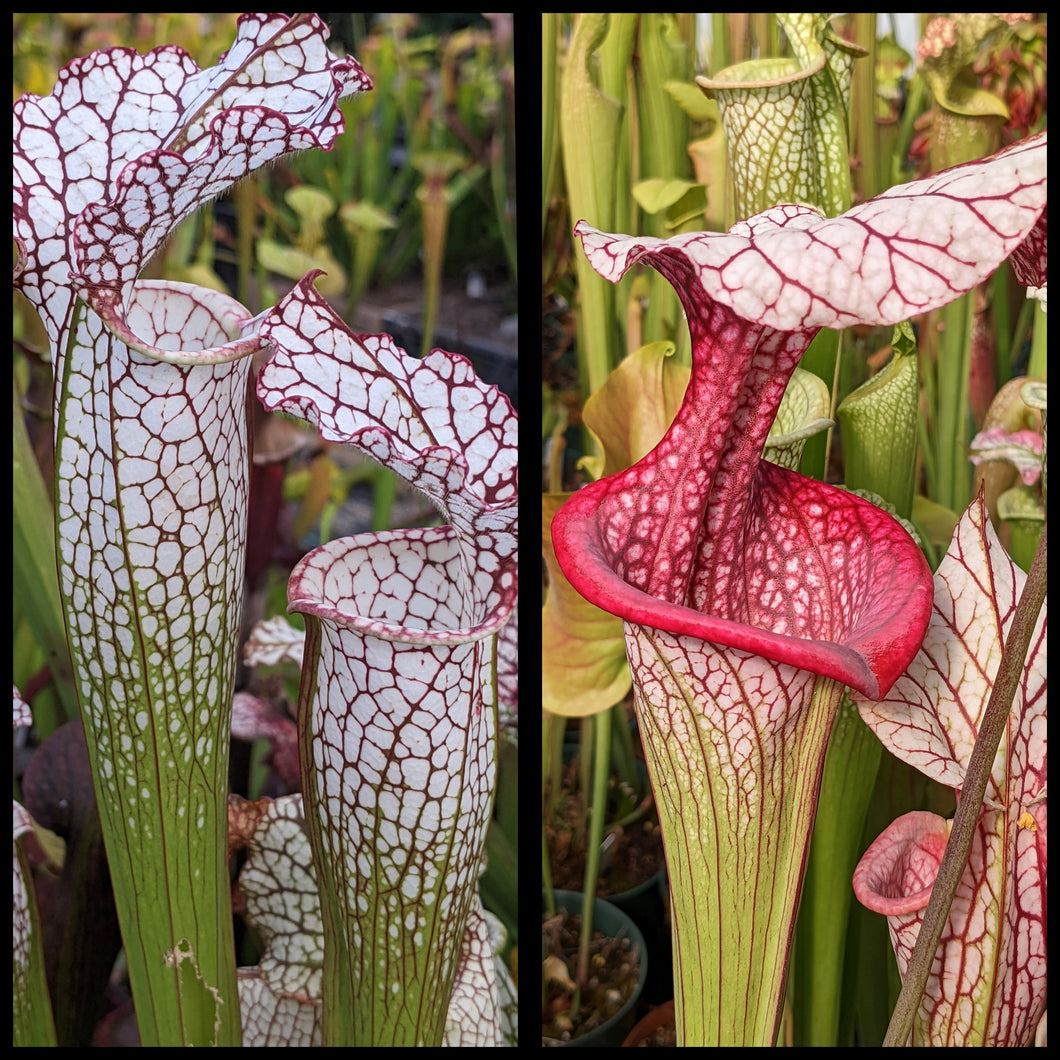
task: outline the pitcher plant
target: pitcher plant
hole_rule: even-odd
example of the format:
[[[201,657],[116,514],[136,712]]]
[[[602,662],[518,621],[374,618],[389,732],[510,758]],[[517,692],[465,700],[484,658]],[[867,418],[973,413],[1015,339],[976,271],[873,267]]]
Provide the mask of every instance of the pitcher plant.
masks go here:
[[[371,86],[357,62],[327,52],[325,26],[314,16],[247,16],[241,19],[236,41],[214,69],[200,70],[180,48],[162,47],[142,56],[124,48],[95,53],[64,68],[50,97],[24,97],[14,105],[14,231],[18,254],[15,281],[45,322],[53,360],[57,554],[68,635],[98,794],[143,1043],[237,1044],[239,1040],[225,837],[228,745],[244,549],[248,473],[245,410],[251,356],[260,347],[251,313],[227,296],[184,284],[137,280],[145,264],[181,219],[244,175],[294,149],[330,146],[342,128],[337,99]]]
[[[932,948],[930,976],[912,1022],[912,1045],[1031,1045],[1046,1004],[1046,617],[1044,609],[1029,620],[1033,627],[1025,661],[1020,664],[1015,700],[1005,722],[999,749],[987,759],[990,775],[969,851],[939,945]],[[1028,577],[1006,555],[987,517],[982,494],[961,518],[950,548],[935,575],[936,598],[923,647],[903,675],[879,704],[857,697],[862,717],[889,751],[965,797],[972,758],[1006,647],[1016,639],[1015,612],[1029,578],[1044,579],[1044,566],[1036,563]],[[852,879],[857,898],[870,909],[886,915],[901,975],[905,978],[954,823],[926,810],[904,814],[870,845]]]
[[[310,275],[268,316],[261,335],[276,351],[258,378],[263,405],[308,418],[326,440],[357,445],[434,500],[451,525],[357,536],[324,544],[301,560],[289,581],[289,608],[307,616],[307,638],[299,712],[303,780],[317,813],[306,818],[321,881],[325,937],[324,989],[340,1027],[324,1026],[324,1044],[440,1044],[461,949],[482,923],[476,890],[496,783],[499,695],[498,632],[511,620],[516,598],[517,419],[505,395],[481,382],[463,358],[436,350],[421,360],[408,356],[387,336],[354,336],[313,288]],[[486,1044],[499,1044],[496,987],[486,991],[479,1024],[494,1031]]]
[[[50,96],[25,96],[14,104],[14,192],[15,284],[37,309],[49,339],[53,367],[56,543],[61,599],[143,1045],[238,1045],[241,1041],[229,888],[227,833],[228,753],[243,579],[248,479],[246,412],[252,355],[277,353],[258,317],[226,295],[187,284],[138,279],[146,263],[184,217],[252,171],[294,150],[331,147],[344,128],[338,100],[373,87],[358,62],[327,50],[327,28],[316,15],[242,15],[234,43],[213,68],[202,70],[179,48],[162,46],[143,56],[123,48],[93,53],[64,67]],[[466,748],[457,734],[434,752],[457,778],[430,782],[442,833],[469,841],[462,853],[459,894],[431,883],[417,890],[433,926],[414,937],[418,947],[442,924],[448,941],[429,956],[441,962],[433,987],[445,1012],[465,928],[482,944],[483,931],[471,915],[483,833],[491,805],[496,731],[495,642],[515,604],[514,529],[487,504],[481,520],[463,504],[456,470],[441,482],[460,529],[414,532],[406,552],[445,553],[434,572],[417,585],[409,627],[425,630],[426,653],[471,631],[458,673],[442,680],[449,707],[475,730]],[[464,398],[482,386],[465,366],[454,371],[462,384],[423,395],[453,407],[412,406],[416,423],[450,415],[458,425],[449,467],[484,456],[486,436],[499,443],[514,432],[514,413],[494,391],[470,409]],[[514,508],[514,468],[494,448],[482,473],[489,496]],[[311,337],[288,331],[323,357],[348,332],[330,319],[331,341],[306,311]],[[385,449],[392,399],[362,387],[363,405],[383,425],[373,442]],[[345,1042],[338,1012],[351,1010],[349,990],[323,1009],[325,1033]],[[314,298],[300,289],[272,313],[278,329],[285,310],[301,314]],[[434,1041],[441,1025],[410,1004],[411,1019]],[[322,787],[333,797],[342,783],[318,764]],[[466,771],[475,807],[458,803]],[[437,471],[441,450],[428,448],[424,465]],[[410,920],[396,945],[413,946]],[[343,961],[331,936],[326,960]],[[436,618],[455,633],[424,627]],[[432,825],[425,810],[419,827],[424,837]],[[397,986],[391,967],[379,977]]]
[[[583,219],[574,229],[594,270],[615,283],[635,264],[649,264],[669,280],[681,298],[693,342],[692,376],[679,413],[659,445],[631,468],[579,489],[552,520],[556,558],[569,581],[586,599],[623,619],[636,705],[666,843],[674,911],[676,1005],[679,1043],[773,1045],[781,1015],[787,959],[828,736],[845,684],[873,701],[885,695],[919,650],[932,612],[932,577],[920,550],[901,525],[870,502],[761,460],[763,447],[789,378],[819,328],[895,323],[945,304],[982,281],[1044,224],[1046,139],[1043,133],[988,159],[894,188],[831,219],[804,205],[775,206],[721,233],[680,234],[666,239],[605,234]]]

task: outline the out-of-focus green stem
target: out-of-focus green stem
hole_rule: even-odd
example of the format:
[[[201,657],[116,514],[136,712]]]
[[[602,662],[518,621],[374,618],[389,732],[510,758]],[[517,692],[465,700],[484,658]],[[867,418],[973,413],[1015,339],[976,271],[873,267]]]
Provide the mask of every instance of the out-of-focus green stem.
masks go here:
[[[444,163],[438,166],[428,164],[424,170],[424,182],[417,191],[417,198],[421,204],[423,232],[423,332],[420,355],[424,356],[430,351],[439,304],[442,267],[444,256],[449,214],[449,198],[446,185],[449,173],[448,166]]]
[[[556,119],[559,13],[542,13],[542,233],[544,237],[547,221],[548,209],[558,158],[559,137]]]
[[[589,825],[586,840],[586,860],[583,889],[583,899],[579,946],[578,973],[577,980],[580,988],[586,984],[589,972],[590,945],[592,938],[592,916],[597,890],[600,865],[600,853],[607,807],[607,791],[610,774],[611,711],[605,710],[593,717],[593,763],[591,797],[589,804]]]
[[[854,13],[855,39],[868,52],[863,60],[854,64],[852,77],[851,138],[853,151],[860,161],[856,177],[860,201],[872,198],[886,187],[878,145],[878,133],[876,117],[876,72],[877,50],[876,25],[877,13]]]
[[[871,801],[882,750],[878,739],[861,719],[851,700],[844,696],[830,739],[797,927],[793,983],[795,1044],[830,1046],[837,1045],[844,978],[844,957],[852,894],[849,882],[860,852],[859,843]],[[910,517],[914,491],[919,389],[916,344],[909,324],[896,327],[893,359],[879,373],[848,396],[837,411],[843,434],[845,483],[849,488],[870,490],[895,506],[898,515]]]
[[[676,34],[675,15],[668,13],[646,13],[640,15],[637,36],[637,66],[636,93],[638,178],[688,179],[691,175],[691,162],[688,154],[689,120],[664,87],[668,81],[690,82],[693,74],[689,47]],[[664,276],[652,270],[649,276],[650,291],[643,334],[669,338],[688,352],[687,332],[676,291]],[[659,212],[649,224],[650,234],[661,237],[673,234],[667,227],[665,212]],[[647,230],[638,225],[636,231]]]
[[[791,988],[795,1046],[837,1046],[844,981],[844,957],[852,895],[850,882],[882,752],[882,745],[861,719],[849,696],[843,698],[830,736],[821,787],[821,796],[805,875],[792,960]]]
[[[930,93],[923,79],[918,76],[914,76],[909,80],[906,100],[899,122],[898,134],[890,158],[890,171],[887,177],[889,186],[900,183],[909,178],[903,171],[903,166],[913,137],[915,119],[921,115],[930,102]]]
[[[581,13],[576,15],[570,45],[562,72],[560,117],[564,164],[571,220],[585,219],[601,229],[613,231],[615,211],[615,173],[619,164],[618,150],[621,109],[619,102],[599,91],[590,71],[593,55],[608,33],[610,16],[605,13]],[[595,273],[584,254],[575,256],[580,306],[578,353],[583,400],[602,386],[616,360],[615,291]]]
[[[53,507],[37,464],[25,425],[17,383],[13,390],[13,581],[14,597],[19,603],[50,670],[53,684],[59,695],[65,714],[52,710],[53,717],[42,717],[35,709],[35,722],[39,732],[50,733],[64,721],[79,717],[79,712],[60,598],[56,568]]]
[[[562,750],[567,719],[545,710],[542,714],[542,791],[545,796],[543,817],[547,820],[551,812],[552,802],[560,788],[563,767]]]
[[[254,269],[254,253],[255,221],[257,213],[257,198],[259,186],[259,177],[251,176],[247,179],[237,184],[233,190],[235,200],[237,220],[236,227],[237,251],[237,289],[236,298],[242,305],[251,306],[251,281]]]
[[[709,72],[711,77],[718,71],[732,64],[735,60],[730,51],[730,37],[728,30],[726,13],[711,13],[711,58]]]
[[[504,132],[498,132],[491,146],[490,157],[490,183],[493,196],[495,216],[512,280],[517,281],[517,263],[516,234],[514,220],[514,202],[509,195],[509,184],[510,176],[507,161],[507,151]]]
[[[1032,378],[1047,379],[1047,314],[1038,300],[1031,300],[1033,304],[1032,309],[1033,322],[1032,341],[1027,375]]]
[[[1013,332],[1013,319],[1019,314],[1013,311],[1008,294],[1009,277],[1007,268],[999,268],[988,282],[990,303],[996,347],[996,385],[999,389],[1012,378],[1011,349],[1011,339]]]
[[[917,349],[912,329],[906,322],[896,328],[892,360],[879,372],[845,399],[837,412],[843,430],[845,483],[849,488],[870,490],[894,506],[898,516],[909,519],[914,495],[919,390]]]
[[[750,17],[751,35],[752,40],[757,41],[759,55],[776,55],[779,51],[779,26],[777,17],[775,13],[751,13]]]
[[[800,363],[801,368],[819,377],[828,387],[831,394],[831,407],[829,417],[833,419],[838,398],[837,388],[842,342],[842,333],[831,329],[822,329],[811,342]],[[809,438],[803,450],[800,468],[802,474],[825,482],[833,431],[831,426],[827,431]]]
[[[971,418],[968,400],[968,383],[970,370],[972,317],[974,312],[972,295],[965,295],[938,311],[939,339],[936,363],[938,384],[935,408],[934,442],[936,479],[930,494],[937,502],[955,512],[963,511],[971,499],[971,466],[967,458],[967,446],[971,439]]]
[[[611,766],[617,778],[631,784],[639,793],[640,783],[637,773],[633,747],[633,737],[626,722],[625,702],[619,702],[609,709],[612,716]]]
[[[380,467],[373,476],[372,481],[373,512],[372,519],[372,531],[376,532],[385,530],[390,528],[391,518],[394,502],[397,494],[398,476],[390,468]]]

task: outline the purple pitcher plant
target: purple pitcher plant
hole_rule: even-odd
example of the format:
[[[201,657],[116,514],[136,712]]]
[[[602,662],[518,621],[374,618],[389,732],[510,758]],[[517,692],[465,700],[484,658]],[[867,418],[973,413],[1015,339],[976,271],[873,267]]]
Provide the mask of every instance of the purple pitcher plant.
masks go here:
[[[1046,619],[1044,608],[1037,618],[1015,698],[990,775],[969,853],[913,1024],[913,1045],[1031,1045],[1046,1004]],[[862,717],[890,752],[961,796],[972,753],[1027,577],[1000,546],[981,494],[961,517],[950,548],[935,575],[935,601],[922,649],[881,702],[856,697]],[[867,850],[854,873],[854,893],[867,908],[886,915],[900,973],[904,979],[953,823],[927,811],[915,811],[898,818]]]
[[[15,284],[36,308],[48,334],[54,371],[55,500],[59,583],[142,1044],[240,1044],[226,841],[228,750],[244,565],[248,479],[246,404],[252,354],[280,352],[265,340],[263,320],[224,294],[186,284],[138,279],[146,263],[183,218],[249,173],[295,149],[330,148],[343,128],[338,99],[372,87],[360,64],[327,51],[327,27],[314,15],[243,15],[234,44],[212,69],[200,70],[180,48],[98,51],[65,67],[51,96],[24,96],[14,107],[14,192]],[[438,480],[457,529],[425,531],[404,549],[436,564],[406,599],[415,614],[401,618],[393,580],[377,579],[381,612],[356,584],[370,626],[421,629],[420,639],[473,657],[456,676],[436,684],[414,665],[407,680],[423,682],[423,706],[440,712],[436,696],[474,720],[475,734],[468,747],[437,733],[404,782],[431,785],[418,827],[425,833],[434,814],[450,837],[472,836],[458,879],[475,881],[482,857],[477,840],[490,811],[496,695],[493,689],[496,634],[515,606],[514,537],[511,521],[491,508],[480,519],[465,505],[456,466],[465,459],[479,471],[488,497],[514,510],[514,468],[484,440],[511,439],[515,416],[501,398],[489,403],[461,361],[450,389],[429,387],[400,408],[391,392],[362,384],[349,414],[335,410],[341,426],[372,415],[371,448],[388,453],[407,416],[429,433],[438,417],[458,423],[453,450],[425,449],[424,474],[451,470]],[[442,921],[459,946],[472,899],[444,891],[433,877],[415,893],[431,910],[429,928],[412,916],[389,936],[405,953],[432,939]],[[313,294],[299,289],[273,313],[312,362],[319,387],[327,358],[346,333],[312,315]],[[348,779],[328,776],[329,761],[313,774],[331,798],[351,795]],[[431,990],[452,979],[451,938],[429,957],[441,962]],[[474,778],[471,825],[441,812],[464,813],[459,783]],[[394,956],[375,965],[369,978],[399,988]],[[443,782],[423,775],[423,755],[459,776]],[[406,1023],[423,1015],[409,1004]]]
[[[589,601],[623,618],[638,715],[666,843],[674,912],[675,988],[679,1043],[699,1045],[774,1044],[781,1013],[789,947],[829,731],[846,684],[873,701],[885,695],[918,652],[931,615],[933,578],[919,549],[899,523],[869,502],[761,460],[764,443],[790,376],[819,328],[894,323],[945,304],[982,281],[1044,223],[1046,138],[1042,134],[993,157],[892,189],[831,219],[801,205],[777,206],[737,224],[727,234],[695,233],[660,239],[604,234],[581,220],[575,230],[594,269],[615,283],[635,264],[649,264],[667,278],[681,297],[692,338],[693,372],[681,409],[659,446],[631,468],[580,489],[554,517],[556,558],[568,579]]]

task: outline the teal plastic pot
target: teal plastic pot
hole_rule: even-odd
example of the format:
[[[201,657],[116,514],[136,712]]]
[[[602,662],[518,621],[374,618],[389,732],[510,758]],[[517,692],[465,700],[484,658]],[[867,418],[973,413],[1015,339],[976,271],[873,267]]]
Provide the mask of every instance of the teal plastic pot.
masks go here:
[[[651,973],[643,992],[644,1000],[652,1004],[658,1004],[674,997],[673,972],[672,935],[667,919],[668,905],[668,876],[664,859],[658,871],[650,878],[633,887],[623,891],[612,891],[606,871],[601,874],[601,880],[607,883],[605,899],[633,919],[646,941],[646,952]],[[650,785],[647,768],[641,760],[636,763],[642,791],[647,791]]]
[[[672,966],[672,934],[667,921],[668,881],[665,861],[656,874],[636,887],[620,893],[607,895],[606,900],[632,919],[646,941],[646,952],[651,973],[643,994],[646,1002],[658,1004],[674,996]]]
[[[639,974],[635,990],[625,1004],[609,1019],[589,1032],[565,1042],[543,1038],[543,1045],[552,1046],[560,1045],[576,1047],[589,1046],[621,1046],[634,1023],[636,1006],[644,989],[648,972],[648,953],[643,935],[631,917],[604,899],[598,898],[594,901],[592,929],[608,937],[629,937],[640,958]],[[583,897],[580,892],[557,890],[553,892],[556,909],[564,909],[571,914],[580,915]],[[545,896],[543,891],[541,904],[544,909]]]

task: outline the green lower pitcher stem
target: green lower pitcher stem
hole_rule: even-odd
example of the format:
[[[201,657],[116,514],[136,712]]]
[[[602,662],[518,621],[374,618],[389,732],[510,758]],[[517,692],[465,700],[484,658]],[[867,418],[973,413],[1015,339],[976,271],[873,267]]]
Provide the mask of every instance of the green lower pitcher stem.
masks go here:
[[[787,963],[814,819],[827,740],[844,688],[837,682],[739,653],[738,666],[754,665],[778,671],[778,686],[787,690],[788,719],[778,719],[772,709],[751,728],[744,725],[763,704],[708,702],[707,682],[696,688],[671,665],[634,667],[636,705],[664,837],[672,900],[678,1045],[705,1046],[773,1046],[782,1014]],[[664,657],[665,643],[691,640],[639,629],[639,646],[653,645]]]
[[[496,782],[495,628],[444,630],[394,624],[386,612],[394,597],[375,593],[370,568],[418,570],[418,577],[409,579],[411,622],[432,603],[440,614],[452,615],[459,591],[460,554],[450,527],[360,535],[325,543],[303,558],[289,581],[289,606],[306,616],[307,633],[299,707],[299,739],[307,824],[320,888],[324,938],[322,1034],[326,1046],[437,1046],[443,1044],[463,940],[474,907]],[[484,1024],[495,1017],[491,1003],[479,1009]]]
[[[60,582],[79,699],[142,1045],[239,1045],[241,1039],[227,854],[228,751],[246,512],[245,365],[187,369],[164,365],[139,366],[123,347],[100,340],[104,353],[96,359],[96,375],[113,370],[113,386],[100,379],[96,415],[88,415],[72,370],[82,359],[69,358],[57,420],[56,508]],[[152,401],[166,404],[166,418],[150,419]],[[216,450],[204,440],[209,431],[217,438]]]

